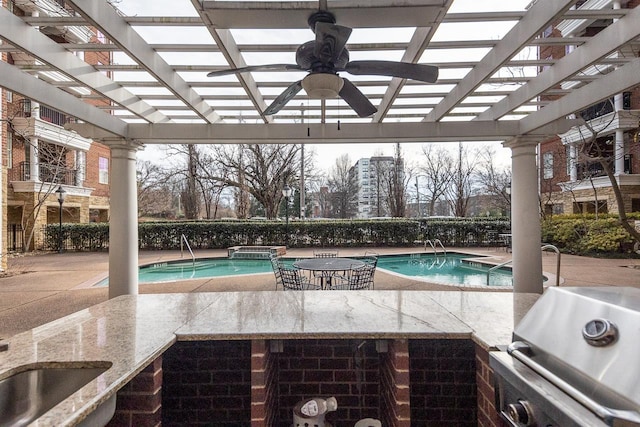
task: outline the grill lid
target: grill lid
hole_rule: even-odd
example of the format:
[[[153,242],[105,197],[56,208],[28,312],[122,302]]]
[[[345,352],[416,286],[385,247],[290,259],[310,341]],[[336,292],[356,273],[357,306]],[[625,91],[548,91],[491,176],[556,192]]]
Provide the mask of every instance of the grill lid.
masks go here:
[[[558,386],[604,419],[627,419],[634,425],[640,422],[640,364],[637,359],[640,352],[640,289],[630,288],[548,288],[515,328],[514,340],[508,352]]]

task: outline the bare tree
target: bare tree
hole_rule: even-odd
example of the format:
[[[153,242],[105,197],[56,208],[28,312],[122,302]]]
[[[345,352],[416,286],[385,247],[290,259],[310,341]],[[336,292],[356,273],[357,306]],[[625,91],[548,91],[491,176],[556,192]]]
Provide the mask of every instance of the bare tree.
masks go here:
[[[138,208],[140,216],[160,216],[165,217],[170,215],[172,211],[172,192],[166,178],[167,173],[160,166],[149,161],[137,162],[136,168],[138,195]]]
[[[427,184],[424,190],[427,200],[427,212],[429,216],[433,216],[436,204],[439,199],[444,196],[451,181],[454,165],[453,159],[448,151],[442,147],[438,147],[430,144],[422,146],[422,151],[424,158],[418,170],[420,174],[427,178]]]
[[[391,217],[405,217],[406,213],[406,206],[407,188],[410,175],[406,173],[404,161],[401,150],[400,144],[396,143],[393,162],[393,165],[386,170],[385,183],[385,188],[386,198]]]
[[[214,169],[208,168],[200,168],[208,178],[217,180],[228,186],[238,189],[236,196],[236,205],[244,204],[247,200],[245,192],[249,194],[260,204],[264,207],[266,217],[271,219],[277,216],[279,206],[283,198],[282,190],[286,184],[291,185],[299,172],[300,160],[298,155],[300,151],[300,145],[272,144],[245,144],[241,145],[214,145],[210,147]],[[311,153],[305,163],[310,170],[312,166]]]
[[[474,176],[477,165],[477,153],[470,153],[468,149],[461,143],[459,143],[457,160],[454,166],[454,173],[452,174],[450,186],[447,191],[449,196],[448,199],[455,216],[462,217],[466,217],[470,198],[472,194]]]
[[[495,157],[495,150],[490,147],[485,147],[479,154],[478,168],[476,174],[478,184],[482,192],[491,197],[491,207],[502,212],[506,212],[510,211],[511,205],[511,198],[509,193],[511,184],[511,168],[501,168],[496,164]]]
[[[359,186],[356,178],[354,174],[350,173],[351,165],[351,161],[348,154],[344,154],[337,158],[335,164],[332,168],[328,180],[328,186],[330,197],[328,197],[331,203],[331,217],[342,218],[350,218],[356,215],[358,198]]]

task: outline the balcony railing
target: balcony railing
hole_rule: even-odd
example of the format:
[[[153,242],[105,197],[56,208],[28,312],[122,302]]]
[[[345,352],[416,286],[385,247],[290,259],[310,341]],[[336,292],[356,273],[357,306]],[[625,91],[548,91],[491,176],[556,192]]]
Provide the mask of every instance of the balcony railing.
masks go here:
[[[70,169],[59,166],[61,165],[48,164],[39,164],[39,177],[40,181],[68,185],[73,186],[77,186],[77,169]],[[13,175],[12,178],[16,181],[27,181],[31,180],[30,163],[28,162],[21,162],[19,165],[18,176]]]
[[[70,117],[58,111],[43,105],[39,105],[39,119],[62,127],[69,121]],[[27,118],[32,116],[31,111],[31,99],[24,99],[20,101],[21,106],[18,116],[21,117]]]

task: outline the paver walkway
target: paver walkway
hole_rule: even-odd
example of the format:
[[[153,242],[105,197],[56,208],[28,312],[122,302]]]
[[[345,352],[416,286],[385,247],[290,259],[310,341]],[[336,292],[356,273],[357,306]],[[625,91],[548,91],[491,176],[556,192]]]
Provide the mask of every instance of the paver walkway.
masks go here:
[[[10,257],[7,275],[0,277],[0,337],[5,339],[17,333],[40,326],[48,322],[106,300],[109,292],[103,287],[90,287],[108,274],[108,253],[53,253]],[[561,276],[564,280],[561,286],[627,286],[640,287],[640,260],[608,259],[599,259],[562,255]],[[251,291],[275,290],[273,273],[234,278],[211,278],[159,284],[140,284],[140,293]],[[432,290],[479,290],[427,283],[422,281],[404,279],[377,270],[375,278],[375,289]],[[380,254],[422,252],[421,248],[339,248],[340,256],[356,256],[372,250]],[[180,251],[154,251],[139,253],[139,264],[180,259]],[[466,248],[459,251],[491,256],[498,263],[509,259],[511,254],[492,248],[471,249]],[[543,257],[543,268],[546,272],[555,273],[555,254],[545,253]],[[313,256],[313,249],[290,249],[286,256],[299,257]],[[226,256],[226,250],[195,251],[197,257]]]

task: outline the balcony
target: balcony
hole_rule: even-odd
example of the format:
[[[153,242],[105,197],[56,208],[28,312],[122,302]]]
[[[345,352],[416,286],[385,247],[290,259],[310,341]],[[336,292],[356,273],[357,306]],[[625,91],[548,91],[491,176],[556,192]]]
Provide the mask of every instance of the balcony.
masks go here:
[[[32,0],[13,0],[15,6],[28,13],[38,12],[41,16],[60,17],[66,17],[73,16],[71,12],[64,8],[64,1],[54,0],[39,0],[36,2]],[[62,36],[70,42],[81,43],[89,43],[92,34],[88,27],[84,26],[57,26],[55,27],[41,27],[40,31],[47,34]]]
[[[18,133],[28,138],[38,138],[64,147],[73,150],[88,151],[92,143],[91,139],[83,138],[74,131],[65,130],[63,126],[70,119],[66,115],[57,111],[41,105],[37,117],[32,116],[30,109],[30,102],[27,102],[18,117],[12,119],[13,126]]]
[[[51,186],[63,185],[66,191],[73,195],[84,196],[89,196],[93,189],[78,186],[82,184],[78,181],[79,172],[78,169],[67,168],[59,165],[43,163],[38,165],[38,177],[39,181],[32,180],[30,162],[24,161],[14,168],[9,170],[9,178],[15,193],[37,193],[43,191],[43,184]]]
[[[589,128],[596,130],[598,138],[615,132],[617,130],[629,130],[637,128],[640,118],[640,110],[621,110],[616,112],[611,112],[601,116],[589,120],[589,126],[585,125],[573,128],[569,131],[563,134],[557,135],[561,138],[563,145],[580,143],[594,136]]]

